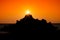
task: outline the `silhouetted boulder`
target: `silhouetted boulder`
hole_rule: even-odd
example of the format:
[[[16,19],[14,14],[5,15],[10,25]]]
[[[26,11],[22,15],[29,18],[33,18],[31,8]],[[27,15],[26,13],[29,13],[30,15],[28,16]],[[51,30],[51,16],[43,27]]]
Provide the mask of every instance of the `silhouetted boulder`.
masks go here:
[[[19,21],[16,21],[16,24],[11,25],[7,28],[3,28],[5,29],[3,30],[8,29],[7,31],[13,33],[20,33],[25,32],[23,33],[30,32],[34,32],[32,33],[39,32],[56,32],[56,29],[58,29],[51,24],[52,23],[46,23],[48,22],[44,19],[41,20],[35,19],[31,16],[33,15],[27,15]]]

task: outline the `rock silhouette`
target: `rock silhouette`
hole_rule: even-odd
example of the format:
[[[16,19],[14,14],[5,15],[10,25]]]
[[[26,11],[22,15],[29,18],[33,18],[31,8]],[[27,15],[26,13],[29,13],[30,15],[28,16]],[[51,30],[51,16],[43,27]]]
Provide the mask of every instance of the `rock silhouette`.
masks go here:
[[[56,30],[57,28],[53,26],[50,21],[48,24],[47,21],[45,19],[39,20],[38,19],[35,19],[32,17],[32,15],[27,15],[23,18],[18,21],[17,19],[16,24],[12,24],[7,27],[6,26],[3,29],[1,29],[1,31],[5,31],[5,32],[8,32],[8,34],[5,34],[6,36],[5,37],[3,36],[3,38],[7,39],[8,40],[12,39],[12,40],[18,40],[19,39],[20,40],[21,38],[25,38],[25,37],[27,38],[27,37],[30,37],[31,36],[32,37],[33,36],[33,37],[38,37],[34,35],[40,35],[40,36],[43,35],[41,33],[44,33],[45,34],[45,33],[56,33],[56,32],[60,32],[60,30],[58,31]],[[38,33],[38,34],[35,34],[35,33]],[[40,40],[40,37],[38,36]],[[50,34],[49,34],[50,35]],[[27,36],[28,35],[28,36]],[[27,37],[26,36],[27,36]],[[8,39],[7,38],[8,38]]]
[[[2,30],[13,33],[24,33],[22,32],[26,33],[30,33],[41,32],[56,32],[56,30],[57,28],[52,25],[51,22],[47,23],[48,22],[44,19],[41,20],[35,19],[31,16],[33,15],[27,15],[19,21],[17,19],[16,24],[9,25],[9,27],[4,27]]]

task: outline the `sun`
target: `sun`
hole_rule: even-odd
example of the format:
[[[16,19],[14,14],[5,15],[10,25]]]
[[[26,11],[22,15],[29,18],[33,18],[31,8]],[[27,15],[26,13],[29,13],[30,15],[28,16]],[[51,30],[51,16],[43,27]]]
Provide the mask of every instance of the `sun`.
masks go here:
[[[30,14],[30,11],[28,10],[27,9],[25,14]]]

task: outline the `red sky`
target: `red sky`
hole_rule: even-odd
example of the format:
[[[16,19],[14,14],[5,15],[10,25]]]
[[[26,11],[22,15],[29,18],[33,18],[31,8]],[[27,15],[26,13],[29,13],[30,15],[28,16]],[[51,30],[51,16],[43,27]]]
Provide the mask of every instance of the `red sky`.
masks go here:
[[[53,23],[60,23],[60,0],[0,0],[0,23],[15,23],[16,21],[17,20],[18,20],[24,17],[25,16],[25,12],[28,8],[31,12],[31,16],[32,14],[34,18],[37,18],[41,20],[42,19],[46,19],[49,23],[49,21]]]

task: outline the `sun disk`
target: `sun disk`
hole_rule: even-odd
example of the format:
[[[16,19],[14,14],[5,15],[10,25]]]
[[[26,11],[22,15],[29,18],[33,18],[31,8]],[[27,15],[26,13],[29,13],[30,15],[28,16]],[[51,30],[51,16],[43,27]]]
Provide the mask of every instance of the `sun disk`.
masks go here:
[[[30,14],[30,11],[28,10],[27,9],[26,14]]]

